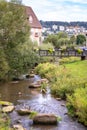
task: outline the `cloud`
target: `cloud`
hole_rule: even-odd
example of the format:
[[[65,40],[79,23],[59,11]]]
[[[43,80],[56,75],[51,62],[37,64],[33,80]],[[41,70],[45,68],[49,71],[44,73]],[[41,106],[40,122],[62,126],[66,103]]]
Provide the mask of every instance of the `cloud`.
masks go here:
[[[41,1],[37,0],[22,0],[24,5],[30,6],[32,7],[35,13],[39,20],[50,21],[55,21],[53,20],[58,21],[87,21],[87,16],[86,18],[87,12],[87,0],[39,0]]]

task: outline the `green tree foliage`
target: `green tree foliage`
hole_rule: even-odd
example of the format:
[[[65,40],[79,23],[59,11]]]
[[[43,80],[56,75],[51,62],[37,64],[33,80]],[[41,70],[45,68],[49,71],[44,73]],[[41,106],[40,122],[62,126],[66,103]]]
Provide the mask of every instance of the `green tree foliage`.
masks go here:
[[[44,42],[47,43],[52,43],[55,47],[57,43],[57,36],[52,34],[50,35],[48,35],[48,36],[45,40]]]
[[[39,49],[46,50],[50,49],[48,48],[54,49],[54,47],[51,43],[47,43],[47,45],[45,42],[43,45],[42,43],[39,47]]]
[[[76,44],[79,45],[83,45],[86,41],[86,37],[84,35],[80,34],[81,35],[77,35],[76,40]]]
[[[8,62],[7,62],[5,54],[2,48],[0,48],[0,79],[3,79],[3,77],[6,78],[6,74],[8,73],[9,69]]]
[[[75,44],[76,42],[76,38],[73,34],[70,38],[70,42],[71,44]]]
[[[25,44],[19,45],[19,47],[17,49],[20,55],[19,54],[20,60],[19,58],[21,65],[20,63],[21,69],[22,74],[23,72],[27,72],[28,69],[34,67],[35,63],[41,62],[40,61],[40,57],[33,51],[31,50],[34,48],[32,43],[29,39],[29,41],[25,42]]]
[[[64,32],[59,32],[57,35],[53,34],[48,36],[45,40],[44,42],[49,42],[53,44],[56,48],[59,48],[60,46],[69,44],[69,39],[66,33]]]
[[[36,61],[34,60],[36,59],[38,61],[36,57],[38,57],[32,52],[32,48],[31,41],[29,40],[29,36],[30,28],[27,20],[27,16],[25,14],[25,9],[23,5],[20,5],[20,0],[11,0],[11,2],[10,3],[5,1],[6,0],[2,0],[1,2],[0,0],[0,64],[0,79],[3,79],[7,74],[12,75],[18,75],[28,69],[28,67],[32,67]]]
[[[1,24],[0,29],[1,31],[0,36],[0,40],[2,44],[2,46],[4,46],[6,48],[13,48],[20,43],[24,42],[26,38],[25,35],[29,33],[28,23],[27,25],[24,9],[24,7],[19,5],[19,6],[15,4],[8,3],[4,1],[2,2],[0,2],[0,26]]]
[[[59,32],[57,35],[58,39],[63,38],[68,38],[68,37],[67,33],[63,32]]]

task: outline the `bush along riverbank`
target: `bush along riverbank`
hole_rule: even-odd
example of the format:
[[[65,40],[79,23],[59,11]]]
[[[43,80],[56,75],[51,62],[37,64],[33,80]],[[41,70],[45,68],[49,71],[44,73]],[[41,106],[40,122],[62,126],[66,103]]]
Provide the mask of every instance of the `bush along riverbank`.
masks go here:
[[[87,62],[86,60],[84,61],[77,60],[72,62],[70,61],[69,63],[69,60],[72,60],[72,58],[71,58],[68,60],[68,65],[67,62],[64,62],[64,64],[56,66],[56,65],[51,63],[39,64],[35,69],[38,74],[43,77],[47,78],[50,82],[51,93],[55,96],[59,98],[63,99],[67,101],[67,105],[69,115],[73,116],[71,117],[76,117],[78,120],[80,122],[87,126],[87,71],[86,66],[87,68]]]

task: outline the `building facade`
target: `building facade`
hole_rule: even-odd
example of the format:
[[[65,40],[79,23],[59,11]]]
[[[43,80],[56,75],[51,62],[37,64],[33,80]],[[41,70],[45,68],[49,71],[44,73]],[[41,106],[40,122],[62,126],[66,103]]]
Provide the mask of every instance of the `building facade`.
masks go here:
[[[33,42],[35,42],[35,40],[38,44],[39,46],[42,42],[42,27],[37,17],[31,7],[26,6],[26,8],[27,20],[29,21],[30,29],[31,27],[30,32],[30,37]]]

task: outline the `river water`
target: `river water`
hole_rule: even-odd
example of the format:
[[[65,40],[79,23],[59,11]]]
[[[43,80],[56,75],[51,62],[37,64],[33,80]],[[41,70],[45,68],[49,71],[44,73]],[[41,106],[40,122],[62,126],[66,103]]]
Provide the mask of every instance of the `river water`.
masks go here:
[[[12,82],[1,84],[0,85],[0,100],[9,101],[15,104],[15,109],[10,115],[11,121],[11,125],[16,124],[22,124],[23,127],[27,130],[87,130],[87,127],[86,127],[79,123],[75,120],[74,120],[67,115],[67,108],[65,106],[65,102],[63,101],[59,101],[55,99],[55,98],[51,96],[50,92],[49,87],[47,87],[48,89],[47,93],[44,96],[39,89],[33,89],[29,88],[29,84],[32,82],[34,82],[40,78],[40,77],[36,75],[35,77],[31,79],[27,79],[23,81],[16,82]],[[16,113],[16,109],[20,109],[18,108],[28,108],[32,110],[34,110],[40,113],[52,113],[57,115],[61,117],[62,119],[63,120],[59,122],[58,125],[54,126],[55,125],[33,125],[33,123],[31,119],[29,119],[29,116],[19,116],[17,112]]]

